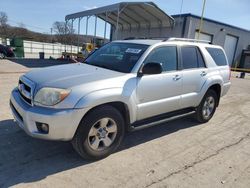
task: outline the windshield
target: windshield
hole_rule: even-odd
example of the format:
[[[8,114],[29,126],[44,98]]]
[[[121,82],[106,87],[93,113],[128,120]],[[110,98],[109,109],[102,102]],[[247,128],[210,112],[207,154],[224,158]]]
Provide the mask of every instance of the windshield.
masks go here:
[[[108,69],[120,72],[127,73],[131,72],[131,71],[138,60],[149,46],[141,44],[125,43],[112,42],[108,44],[107,44],[99,49],[87,58],[84,62],[87,64],[105,68]]]

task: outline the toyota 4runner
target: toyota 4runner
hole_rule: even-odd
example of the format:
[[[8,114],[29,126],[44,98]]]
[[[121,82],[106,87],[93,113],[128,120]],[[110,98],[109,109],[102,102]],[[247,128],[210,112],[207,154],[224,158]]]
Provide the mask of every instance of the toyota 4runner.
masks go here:
[[[104,158],[116,150],[120,144],[127,130],[137,130],[192,114],[199,122],[203,123],[210,120],[219,104],[220,98],[228,92],[230,85],[230,70],[224,50],[219,46],[213,45],[196,40],[171,38],[167,40],[125,40],[108,43],[93,53],[82,63],[56,66],[33,70],[20,77],[18,87],[11,92],[10,105],[14,118],[22,129],[30,136],[42,139],[71,141],[75,150],[84,158],[93,160]]]

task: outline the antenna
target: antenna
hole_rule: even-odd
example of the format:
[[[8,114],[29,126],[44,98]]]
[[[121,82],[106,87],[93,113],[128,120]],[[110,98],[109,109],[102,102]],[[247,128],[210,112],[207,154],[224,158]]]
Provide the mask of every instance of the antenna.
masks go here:
[[[203,23],[204,12],[205,10],[206,0],[203,0],[202,14],[201,15],[199,26],[198,39],[200,38],[200,34],[202,29]]]
[[[179,23],[181,23],[181,17],[183,5],[183,0],[181,0],[180,15],[179,18]]]

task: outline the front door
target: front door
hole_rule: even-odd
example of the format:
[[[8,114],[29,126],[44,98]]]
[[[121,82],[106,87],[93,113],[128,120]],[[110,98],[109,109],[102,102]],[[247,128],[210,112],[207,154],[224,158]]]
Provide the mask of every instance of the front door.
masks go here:
[[[172,111],[176,110],[180,108],[180,99],[182,88],[182,76],[181,71],[176,70],[178,66],[177,50],[177,46],[162,46],[155,49],[149,54],[144,63],[144,64],[152,62],[161,63],[164,71],[160,74],[154,75],[144,75],[138,79],[137,86],[137,120],[140,120]]]

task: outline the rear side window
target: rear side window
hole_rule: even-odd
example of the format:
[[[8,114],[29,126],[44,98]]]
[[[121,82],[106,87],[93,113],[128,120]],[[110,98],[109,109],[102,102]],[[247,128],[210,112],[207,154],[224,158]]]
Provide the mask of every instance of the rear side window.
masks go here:
[[[210,48],[208,47],[206,48],[209,53],[210,54],[214,61],[217,65],[218,66],[223,66],[227,65],[227,63],[225,55],[221,49],[217,48]]]
[[[196,68],[205,67],[205,64],[200,52],[197,48],[198,47],[190,46],[185,46],[181,48],[182,60],[183,65],[183,69],[189,69]]]

